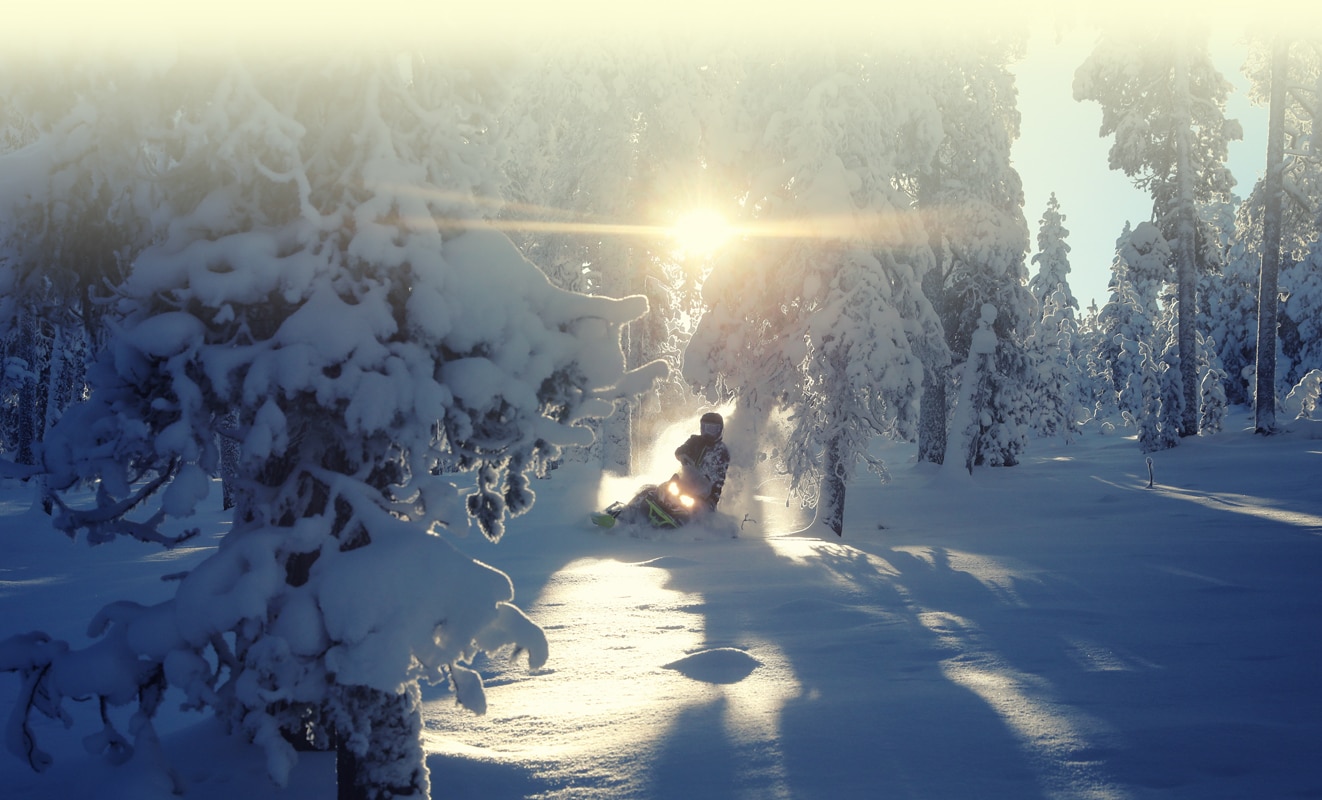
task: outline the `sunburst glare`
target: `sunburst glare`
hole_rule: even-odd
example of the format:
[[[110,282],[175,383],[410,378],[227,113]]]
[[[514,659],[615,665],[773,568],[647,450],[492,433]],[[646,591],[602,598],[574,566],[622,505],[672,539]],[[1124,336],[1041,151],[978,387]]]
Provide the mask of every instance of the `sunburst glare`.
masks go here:
[[[680,255],[702,258],[711,255],[733,237],[735,230],[721,213],[709,208],[697,208],[684,213],[677,218],[671,229],[671,235],[675,242]]]

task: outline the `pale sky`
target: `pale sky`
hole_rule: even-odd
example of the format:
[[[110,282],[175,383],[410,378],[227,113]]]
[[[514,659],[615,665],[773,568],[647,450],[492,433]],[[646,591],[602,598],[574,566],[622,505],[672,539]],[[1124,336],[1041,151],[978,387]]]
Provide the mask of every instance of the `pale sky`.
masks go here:
[[[1095,102],[1074,102],[1071,89],[1074,72],[1091,51],[1096,34],[1076,30],[1058,40],[1047,31],[1031,38],[1025,60],[1015,67],[1020,96],[1021,137],[1013,149],[1014,164],[1024,182],[1026,216],[1031,240],[1030,255],[1036,252],[1039,223],[1051,193],[1055,191],[1070,237],[1071,288],[1084,309],[1094,298],[1101,307],[1108,299],[1107,287],[1116,242],[1126,221],[1136,224],[1151,217],[1151,199],[1120,172],[1107,168],[1111,139],[1098,137],[1102,111]],[[1252,105],[1246,95],[1247,81],[1239,71],[1248,47],[1224,31],[1213,37],[1212,48],[1222,74],[1237,87],[1227,104],[1227,117],[1239,120],[1244,129],[1244,140],[1230,145],[1230,167],[1237,181],[1235,192],[1242,196],[1249,192],[1265,166],[1266,108]]]

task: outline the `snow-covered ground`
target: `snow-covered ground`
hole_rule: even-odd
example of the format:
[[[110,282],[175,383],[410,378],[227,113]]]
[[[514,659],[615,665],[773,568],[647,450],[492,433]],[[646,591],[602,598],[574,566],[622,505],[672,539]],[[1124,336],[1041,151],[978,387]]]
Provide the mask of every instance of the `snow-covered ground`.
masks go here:
[[[645,536],[598,532],[583,521],[598,499],[594,476],[569,468],[538,486],[539,502],[494,546],[473,533],[458,546],[513,577],[519,605],[547,631],[552,653],[546,668],[529,674],[524,657],[501,653],[479,662],[489,690],[485,718],[457,708],[445,687],[427,687],[427,741],[434,796],[450,798],[1259,798],[1322,797],[1322,772],[1316,765],[1322,730],[1322,441],[1295,434],[1263,439],[1239,415],[1230,431],[1152,455],[1155,484],[1133,439],[1093,436],[1071,445],[1036,442],[1021,466],[964,474],[914,467],[907,445],[884,450],[893,482],[861,478],[851,485],[843,539],[806,530],[774,502],[727,511],[756,518],[733,539],[716,530]],[[199,539],[172,553],[125,541],[92,549],[53,533],[23,487],[0,488],[0,638],[37,628],[84,643],[82,629],[100,605],[116,599],[161,600],[172,590],[157,578],[187,568],[214,546],[224,526],[212,508]],[[333,764],[325,754],[304,755],[284,791],[269,785],[259,750],[222,736],[216,724],[169,704],[162,725],[167,750],[194,799],[332,798]],[[168,797],[168,784],[144,764],[110,767],[81,754],[80,737],[95,732],[96,709],[81,708],[73,731],[45,723],[37,732],[57,763],[39,776],[11,756],[0,760],[0,793],[5,799]],[[19,679],[0,674],[0,702],[8,713]]]

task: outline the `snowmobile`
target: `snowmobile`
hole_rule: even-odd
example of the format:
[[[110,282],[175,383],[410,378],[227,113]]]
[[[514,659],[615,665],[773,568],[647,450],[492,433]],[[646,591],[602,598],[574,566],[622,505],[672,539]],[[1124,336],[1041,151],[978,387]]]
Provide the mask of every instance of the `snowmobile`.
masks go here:
[[[611,528],[618,522],[633,524],[645,524],[657,529],[675,529],[681,527],[706,511],[706,504],[698,498],[698,493],[690,487],[682,474],[676,473],[665,483],[658,485],[645,485],[628,503],[614,502],[603,512],[592,514],[592,522],[599,527]]]

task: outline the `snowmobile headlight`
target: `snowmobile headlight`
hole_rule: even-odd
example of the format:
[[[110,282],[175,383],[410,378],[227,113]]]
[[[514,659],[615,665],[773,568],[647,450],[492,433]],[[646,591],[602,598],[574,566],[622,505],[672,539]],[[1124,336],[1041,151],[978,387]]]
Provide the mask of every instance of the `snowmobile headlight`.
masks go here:
[[[673,480],[667,484],[667,491],[686,509],[692,509],[695,504],[694,498],[682,492],[679,483]]]

